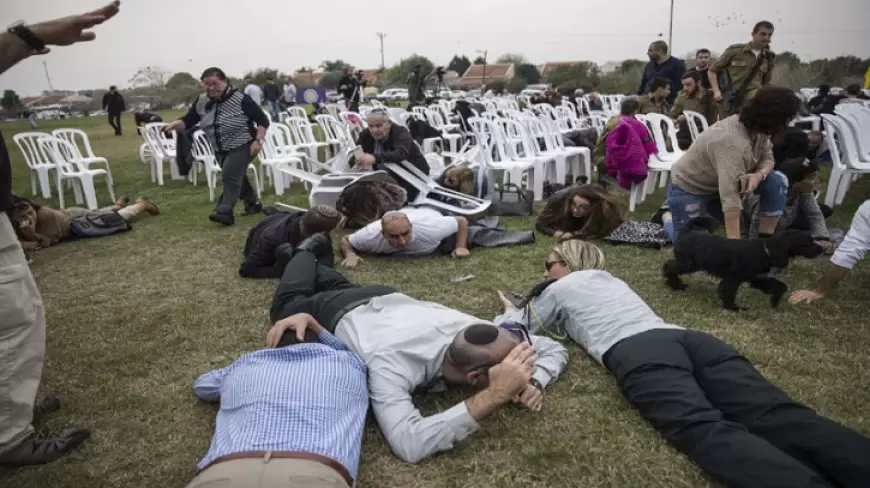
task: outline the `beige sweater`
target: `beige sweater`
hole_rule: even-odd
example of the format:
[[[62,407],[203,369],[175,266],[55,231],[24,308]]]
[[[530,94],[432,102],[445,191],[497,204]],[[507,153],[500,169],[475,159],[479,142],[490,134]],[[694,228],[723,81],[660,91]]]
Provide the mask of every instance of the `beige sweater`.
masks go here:
[[[723,211],[742,210],[742,199],[739,193],[739,182],[742,176],[765,168],[769,171],[773,168],[774,160],[770,138],[765,135],[751,136],[739,120],[739,116],[735,115],[724,119],[705,130],[677,162],[673,164],[671,174],[673,184],[686,192],[699,195],[710,195],[718,193],[722,203]]]

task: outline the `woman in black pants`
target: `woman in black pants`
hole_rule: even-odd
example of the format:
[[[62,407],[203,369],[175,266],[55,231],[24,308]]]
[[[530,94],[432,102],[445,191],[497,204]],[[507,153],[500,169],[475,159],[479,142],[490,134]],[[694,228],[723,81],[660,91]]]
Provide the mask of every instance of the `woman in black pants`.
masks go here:
[[[210,220],[226,225],[234,224],[233,210],[237,200],[242,199],[245,205],[244,216],[262,212],[262,207],[255,192],[246,175],[248,166],[261,150],[270,121],[261,108],[247,95],[233,88],[224,72],[218,68],[207,68],[200,77],[206,92],[197,97],[184,117],[166,125],[164,131],[180,131],[199,125],[206,135],[215,153],[218,165],[222,168],[221,172],[223,192],[216,202],[213,213],[209,216]]]
[[[555,247],[547,259],[547,281],[537,286],[519,309],[500,293],[506,312],[494,322],[519,322],[536,334],[540,330],[560,339],[571,338],[614,375],[624,396],[666,439],[706,471],[731,487],[866,487],[870,481],[870,438],[816,414],[812,409],[798,403],[766,379],[733,348],[710,335],[666,323],[625,283],[603,270],[604,256],[599,248],[582,240],[569,240]]]

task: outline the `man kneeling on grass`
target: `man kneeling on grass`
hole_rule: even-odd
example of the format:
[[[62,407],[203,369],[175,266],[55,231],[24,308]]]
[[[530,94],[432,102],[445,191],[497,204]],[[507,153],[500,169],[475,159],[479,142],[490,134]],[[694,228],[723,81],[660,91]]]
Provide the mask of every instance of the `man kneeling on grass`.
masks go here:
[[[301,313],[283,320],[293,328],[309,330],[311,338],[319,342],[292,345],[288,342],[276,341],[275,347],[245,354],[229,366],[209,372],[199,377],[194,384],[194,393],[203,401],[220,403],[213,439],[207,454],[198,465],[198,474],[187,488],[212,486],[233,487],[287,488],[292,487],[329,488],[352,486],[358,472],[363,430],[368,406],[368,393],[366,387],[366,369],[363,361],[307,314]]]
[[[310,325],[291,318],[297,314],[308,313],[362,358],[368,368],[370,396],[373,412],[393,452],[405,462],[415,463],[436,452],[448,450],[477,430],[479,421],[506,404],[517,402],[534,411],[541,410],[544,388],[558,377],[567,362],[567,351],[561,344],[545,337],[530,336],[519,329],[502,327],[438,304],[414,299],[386,285],[359,286],[351,283],[335,269],[319,263],[319,258],[330,250],[326,236],[316,235],[301,244],[296,250],[285,250],[291,255],[274,297],[270,315],[275,324],[269,334],[268,345],[277,345],[290,336],[302,341]],[[425,418],[414,406],[411,393],[443,388],[446,383],[469,385],[482,389],[477,394],[445,411]]]
[[[463,217],[445,216],[431,208],[410,208],[385,213],[382,218],[343,238],[340,242],[340,248],[344,258],[342,265],[353,269],[363,260],[357,253],[380,255],[415,256],[429,255],[436,251],[445,239],[455,235],[456,243],[451,255],[455,258],[464,258],[469,256],[468,245],[468,221]]]

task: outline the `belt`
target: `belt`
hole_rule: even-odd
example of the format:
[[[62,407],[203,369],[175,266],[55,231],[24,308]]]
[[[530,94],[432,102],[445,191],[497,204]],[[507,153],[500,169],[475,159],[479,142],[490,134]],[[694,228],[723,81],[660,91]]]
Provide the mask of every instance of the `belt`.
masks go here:
[[[335,331],[340,320],[348,313],[354,309],[371,301],[373,297],[366,297],[352,302],[344,306],[335,313],[329,317],[326,324],[323,324],[325,328],[331,331]]]
[[[244,459],[257,459],[261,458],[267,461],[270,459],[297,459],[317,462],[330,468],[339,473],[349,486],[353,486],[353,480],[346,468],[334,460],[321,455],[306,452],[284,451],[248,451],[235,453],[219,457],[207,465],[202,471],[217,464],[228,461]]]

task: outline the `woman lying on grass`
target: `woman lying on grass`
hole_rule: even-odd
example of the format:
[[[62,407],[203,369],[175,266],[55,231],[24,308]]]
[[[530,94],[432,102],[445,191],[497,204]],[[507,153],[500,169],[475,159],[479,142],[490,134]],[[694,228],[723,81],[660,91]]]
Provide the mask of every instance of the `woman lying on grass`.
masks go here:
[[[604,271],[604,255],[598,247],[582,240],[568,240],[555,247],[546,259],[546,279],[518,309],[500,292],[506,312],[494,320],[498,323],[512,322],[534,334],[542,332],[559,339],[571,338],[614,375],[625,398],[673,445],[696,462],[700,467],[729,486],[752,487],[798,486],[805,487],[864,487],[870,477],[870,439],[823,417],[795,401],[763,377],[749,362],[731,347],[711,335],[664,322],[625,282]]]

